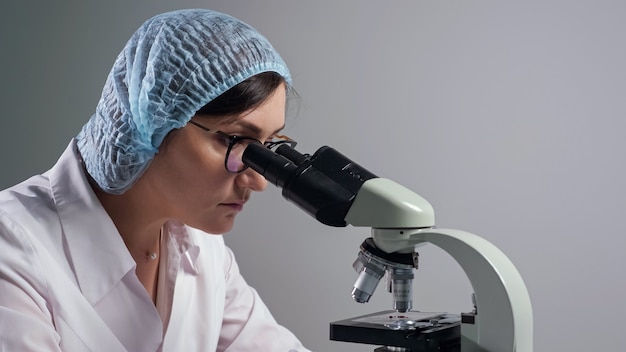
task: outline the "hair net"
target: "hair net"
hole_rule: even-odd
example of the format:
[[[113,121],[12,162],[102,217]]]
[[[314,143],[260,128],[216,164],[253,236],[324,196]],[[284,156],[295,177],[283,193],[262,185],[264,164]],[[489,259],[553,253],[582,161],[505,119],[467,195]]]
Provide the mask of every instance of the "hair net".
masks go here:
[[[184,126],[201,107],[237,84],[258,73],[273,71],[283,76],[289,86],[292,82],[287,66],[266,38],[248,25],[228,15],[209,10],[191,9],[170,12],[158,15],[145,22],[132,36],[118,56],[108,76],[95,112],[76,137],[78,148],[89,174],[106,193],[120,194],[130,188],[146,169],[166,135],[172,130]]]

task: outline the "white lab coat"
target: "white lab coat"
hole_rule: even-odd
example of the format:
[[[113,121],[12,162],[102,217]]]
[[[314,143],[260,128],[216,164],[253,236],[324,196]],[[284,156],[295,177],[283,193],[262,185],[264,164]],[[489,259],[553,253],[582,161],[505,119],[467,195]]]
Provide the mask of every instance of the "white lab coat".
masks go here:
[[[121,351],[137,352],[150,351],[180,352],[207,351],[307,351],[293,334],[276,322],[254,289],[247,285],[240,273],[233,254],[225,245],[221,236],[209,234],[174,222],[169,222],[164,237],[156,308],[135,274],[135,264],[115,227],[88,184],[73,140],[55,166],[47,172],[0,192],[0,352],[53,351],[79,352],[92,351],[112,352]]]

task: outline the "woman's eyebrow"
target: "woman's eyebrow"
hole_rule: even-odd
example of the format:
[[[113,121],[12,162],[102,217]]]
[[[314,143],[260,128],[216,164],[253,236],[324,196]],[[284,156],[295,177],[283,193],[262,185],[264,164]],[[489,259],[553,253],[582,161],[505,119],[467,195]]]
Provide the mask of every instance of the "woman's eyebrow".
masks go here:
[[[245,129],[250,130],[253,134],[260,135],[263,133],[262,129],[256,125],[246,121],[239,120],[236,123]],[[272,135],[276,134],[282,130],[284,129],[285,125],[283,124],[282,126],[273,132],[272,131]]]

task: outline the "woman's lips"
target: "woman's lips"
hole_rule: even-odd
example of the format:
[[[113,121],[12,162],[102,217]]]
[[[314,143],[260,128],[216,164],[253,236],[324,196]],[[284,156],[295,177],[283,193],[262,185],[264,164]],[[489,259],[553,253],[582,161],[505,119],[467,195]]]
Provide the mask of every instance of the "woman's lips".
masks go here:
[[[222,203],[222,205],[227,207],[233,210],[237,211],[241,211],[243,208],[244,203]]]

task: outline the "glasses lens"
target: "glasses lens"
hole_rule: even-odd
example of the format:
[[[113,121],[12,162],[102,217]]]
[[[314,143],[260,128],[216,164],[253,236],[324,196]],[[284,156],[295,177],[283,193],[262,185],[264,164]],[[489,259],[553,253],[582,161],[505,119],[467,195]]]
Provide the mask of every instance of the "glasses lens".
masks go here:
[[[233,173],[237,173],[242,171],[246,169],[247,165],[244,164],[242,160],[243,153],[247,146],[258,141],[251,139],[239,139],[232,144],[227,153],[226,160],[226,168],[229,172]]]

